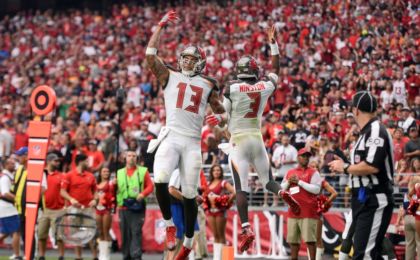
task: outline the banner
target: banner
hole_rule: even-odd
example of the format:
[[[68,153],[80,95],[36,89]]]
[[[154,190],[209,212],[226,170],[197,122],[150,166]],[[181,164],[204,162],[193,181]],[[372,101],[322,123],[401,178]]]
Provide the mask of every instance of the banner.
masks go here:
[[[165,247],[165,225],[161,213],[159,209],[147,209],[144,225],[142,231],[142,242],[143,250],[147,253],[159,253],[164,251]],[[322,236],[326,253],[333,254],[339,250],[342,241],[341,236],[345,226],[345,215],[349,213],[333,211],[324,214],[323,232]],[[284,234],[282,234],[284,247],[285,251],[290,255],[290,248],[286,241],[287,227],[287,213],[282,211],[250,211],[249,214],[250,215],[249,222],[254,224],[254,218],[257,214],[260,222],[261,249],[263,254],[268,254],[271,245],[268,218],[269,215],[275,215],[278,223],[278,217],[284,215],[284,222],[283,224]],[[395,247],[395,251],[398,255],[402,255],[405,247],[397,244],[405,240],[403,234],[397,234],[392,232],[396,229],[394,225],[398,214],[394,213],[388,231],[392,231],[388,234]],[[233,230],[233,216],[238,213],[234,210],[229,210],[227,216],[228,218],[226,226],[226,238],[228,246],[233,244],[232,236]],[[121,238],[119,224],[118,214],[114,214],[113,217],[112,229],[118,241],[119,246],[121,246]],[[214,241],[212,232],[207,224],[206,233],[207,231],[207,247],[211,253],[213,249],[212,246]],[[300,255],[306,255],[306,245],[302,242],[301,244]],[[6,244],[10,244],[11,240],[7,239]],[[0,247],[4,247],[5,244],[0,243]],[[238,230],[240,230],[240,225],[238,222]],[[51,248],[50,242],[48,247]],[[279,230],[277,225],[276,230]],[[248,252],[252,253],[252,250]]]
[[[165,228],[162,216],[158,209],[148,209],[146,215],[145,222],[143,228],[143,239],[142,237],[143,248],[145,252],[163,252],[165,247],[164,243],[165,237]],[[345,226],[345,213],[332,211],[324,214],[323,232],[322,236],[326,253],[332,254],[338,251],[342,242],[341,235]],[[284,229],[283,239],[286,252],[290,254],[290,248],[286,241],[287,227],[287,212],[279,211],[250,211],[249,223],[253,223],[254,216],[258,215],[260,222],[261,249],[263,254],[268,254],[271,245],[270,238],[270,233],[268,220],[266,213],[278,216],[283,215],[284,219],[283,227]],[[228,218],[226,226],[226,240],[228,245],[232,245],[233,221],[233,216],[238,213],[233,210],[229,210],[227,216]],[[121,245],[121,240],[118,223],[118,214],[115,213],[112,227],[118,239],[119,245]],[[213,233],[207,224],[207,245],[210,252],[212,252],[213,238]],[[392,242],[397,242],[404,241],[404,234],[393,234]],[[397,216],[394,212],[389,230],[393,230]],[[306,255],[306,245],[302,242],[300,251],[302,255]],[[239,224],[238,222],[238,230],[241,230]]]

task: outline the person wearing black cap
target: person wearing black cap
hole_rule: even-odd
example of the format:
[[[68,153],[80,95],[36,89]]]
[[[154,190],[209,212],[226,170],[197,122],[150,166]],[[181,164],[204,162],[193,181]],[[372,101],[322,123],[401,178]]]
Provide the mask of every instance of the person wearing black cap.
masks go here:
[[[300,116],[296,118],[296,127],[291,136],[291,144],[297,149],[295,150],[299,150],[305,147],[307,137],[309,136],[309,133],[305,128],[303,124],[304,120],[303,121],[303,117]]]
[[[409,127],[408,132],[410,140],[405,144],[404,153],[404,157],[405,157],[410,160],[414,159],[415,157],[420,158],[420,147],[419,130],[417,126],[418,125],[416,125]]]
[[[352,105],[352,112],[354,115],[357,123],[361,129],[359,138],[350,153],[350,164],[336,156],[334,161],[329,163],[330,170],[333,172],[345,173],[350,175],[350,187],[352,188],[351,211],[351,224],[354,228],[354,233],[352,233],[354,244],[354,254],[353,259],[381,259],[382,242],[391,219],[394,202],[392,197],[393,187],[393,172],[394,166],[392,137],[387,131],[385,127],[376,117],[377,102],[370,92],[366,91],[359,91],[353,96]],[[342,239],[347,239],[344,235]]]
[[[20,222],[20,230],[22,239],[25,246],[26,236],[26,198],[27,176],[28,147],[25,146],[16,151],[15,154],[19,161],[19,165],[16,170],[14,181],[15,207],[18,210]],[[41,184],[41,194],[42,196],[47,188],[47,182],[45,173],[44,173]],[[32,247],[31,256],[32,260],[35,253],[35,247]],[[40,207],[42,207],[41,198],[40,196]]]
[[[404,134],[408,135],[409,133],[408,131],[410,127],[416,126],[416,119],[412,116],[411,115],[411,109],[408,107],[403,107],[402,110],[402,116],[401,118],[398,122],[398,127],[399,127],[403,128],[404,132]]]

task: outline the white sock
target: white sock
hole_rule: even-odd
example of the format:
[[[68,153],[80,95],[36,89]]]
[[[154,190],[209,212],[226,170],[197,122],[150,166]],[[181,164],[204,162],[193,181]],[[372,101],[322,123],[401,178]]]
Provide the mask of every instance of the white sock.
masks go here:
[[[242,224],[241,227],[244,228],[245,228],[250,226],[249,222],[246,222]]]
[[[166,227],[173,226],[175,226],[172,218],[168,220],[164,220],[166,225]]]
[[[316,256],[315,260],[322,260],[322,256],[324,252],[324,248],[318,248],[317,246],[316,251]]]
[[[193,243],[193,238],[189,238],[185,236],[184,238],[184,242],[183,243],[184,247],[189,248],[187,249],[192,249]]]
[[[348,254],[344,253],[340,251],[339,254],[338,260],[348,260]]]
[[[223,244],[218,243],[214,243],[213,252],[213,260],[221,260],[221,245]]]
[[[188,256],[188,260],[195,260],[195,253],[193,249]]]

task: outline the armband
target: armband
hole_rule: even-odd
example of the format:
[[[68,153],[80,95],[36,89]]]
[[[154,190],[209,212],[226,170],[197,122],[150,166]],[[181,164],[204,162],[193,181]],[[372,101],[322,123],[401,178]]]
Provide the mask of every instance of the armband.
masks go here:
[[[156,55],[157,53],[157,48],[152,48],[148,47],[146,50],[146,55]]]
[[[268,44],[270,45],[271,53],[272,56],[277,55],[279,55],[279,48],[277,43],[271,44],[273,43]]]

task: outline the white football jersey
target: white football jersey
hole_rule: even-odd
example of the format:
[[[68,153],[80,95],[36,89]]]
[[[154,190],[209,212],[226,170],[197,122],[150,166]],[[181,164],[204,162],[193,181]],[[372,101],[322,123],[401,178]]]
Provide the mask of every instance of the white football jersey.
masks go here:
[[[393,82],[393,91],[392,93],[395,98],[397,103],[401,103],[404,105],[402,106],[407,106],[407,94],[404,81],[400,80],[398,80]]]
[[[229,117],[228,129],[232,134],[239,133],[246,131],[251,132],[260,132],[262,114],[269,98],[275,89],[275,86],[273,82],[267,79],[268,80],[261,80],[253,84],[251,84],[241,81],[234,82],[228,86],[224,94],[224,105]]]
[[[167,85],[164,90],[164,94],[166,114],[166,126],[173,131],[186,136],[201,138],[201,131],[204,119],[206,106],[211,92],[213,88],[217,88],[215,81],[209,78],[199,75],[192,77],[185,76],[180,72],[169,70],[170,73]]]

